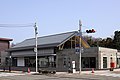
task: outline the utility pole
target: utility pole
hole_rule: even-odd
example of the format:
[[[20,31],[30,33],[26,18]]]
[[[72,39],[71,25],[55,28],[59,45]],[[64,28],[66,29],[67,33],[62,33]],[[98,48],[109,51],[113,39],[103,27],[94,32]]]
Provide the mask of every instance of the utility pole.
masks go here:
[[[79,21],[79,38],[80,36],[79,40],[80,38],[79,47],[79,73],[81,73],[81,48],[82,50],[81,46],[82,48],[81,42],[82,44],[81,40],[82,36],[82,29],[81,31],[82,24],[80,19]]]
[[[35,46],[34,50],[36,55],[36,72],[38,72],[38,66],[37,63],[38,65],[37,60],[37,36],[38,32],[37,31],[37,27],[36,22],[34,26],[35,32]]]

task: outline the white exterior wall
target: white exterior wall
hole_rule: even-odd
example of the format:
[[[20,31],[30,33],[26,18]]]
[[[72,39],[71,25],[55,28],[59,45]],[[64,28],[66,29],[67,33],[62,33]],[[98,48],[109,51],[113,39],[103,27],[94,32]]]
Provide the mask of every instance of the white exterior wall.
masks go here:
[[[108,48],[99,47],[99,59],[100,57],[99,62],[99,68],[102,69],[103,69],[103,57],[107,57],[107,68],[110,68],[110,64],[111,60],[110,58],[112,57],[113,61],[115,64],[115,69],[116,67],[116,59],[117,61],[116,56],[117,50],[116,49],[112,49]]]
[[[25,66],[24,62],[24,58],[17,58],[17,66]]]

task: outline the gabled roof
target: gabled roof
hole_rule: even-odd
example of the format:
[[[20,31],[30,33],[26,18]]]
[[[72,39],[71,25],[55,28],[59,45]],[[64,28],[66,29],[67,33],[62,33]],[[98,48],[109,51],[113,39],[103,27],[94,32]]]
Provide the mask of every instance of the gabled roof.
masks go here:
[[[68,40],[72,37],[76,35],[77,34],[79,33],[76,31],[72,31],[74,32],[70,32],[58,34],[46,36],[40,37],[38,37],[38,47],[42,48],[47,47],[56,47],[63,43],[64,42]],[[24,49],[33,48],[35,45],[35,38],[30,38],[32,39],[27,39],[22,42],[17,44],[13,47],[9,50],[11,51],[12,50],[16,50],[20,49],[18,50]]]

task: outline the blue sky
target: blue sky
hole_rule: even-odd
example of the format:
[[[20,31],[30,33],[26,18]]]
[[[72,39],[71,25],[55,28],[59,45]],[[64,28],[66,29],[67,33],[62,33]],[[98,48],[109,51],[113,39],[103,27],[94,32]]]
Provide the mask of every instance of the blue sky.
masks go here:
[[[78,30],[79,27],[78,26],[79,19],[81,20],[83,25],[82,29],[83,33],[86,29],[89,29],[94,28],[97,32],[94,34],[87,34],[95,37],[99,37],[103,38],[110,37],[114,34],[114,31],[119,30],[120,30],[120,0],[0,0],[0,24],[28,24],[32,23],[37,22],[39,29],[38,27],[39,36],[41,36],[53,34]],[[30,27],[28,28],[0,28],[0,37],[13,38],[15,43],[21,42],[22,41],[26,39],[34,37],[34,28]]]

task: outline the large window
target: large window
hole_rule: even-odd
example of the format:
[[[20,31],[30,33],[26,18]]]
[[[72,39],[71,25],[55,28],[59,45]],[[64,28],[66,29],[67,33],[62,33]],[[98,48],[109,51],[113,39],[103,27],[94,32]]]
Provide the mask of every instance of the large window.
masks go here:
[[[64,56],[63,61],[63,66],[66,67],[70,68],[71,66],[71,61],[70,57]]]
[[[56,57],[54,56],[49,56],[49,67],[56,67]]]
[[[35,67],[35,58],[33,57],[26,57],[24,58],[25,62],[25,66],[28,67]]]
[[[39,58],[39,67],[48,67],[48,58],[46,57],[42,57],[44,58]]]
[[[62,48],[67,49],[74,49],[77,43],[79,43],[76,37],[75,36],[71,38],[66,42],[64,43],[64,47]]]
[[[56,57],[54,56],[45,56],[41,57],[38,57],[38,67],[42,68],[43,67],[56,67]],[[24,58],[25,60],[25,66],[28,67],[35,67],[36,63],[35,57],[28,57]]]
[[[96,58],[94,57],[82,57],[82,68],[96,68]]]
[[[39,57],[39,62],[38,60],[39,63],[39,67],[56,67],[56,57],[54,56],[47,56],[45,57]]]

